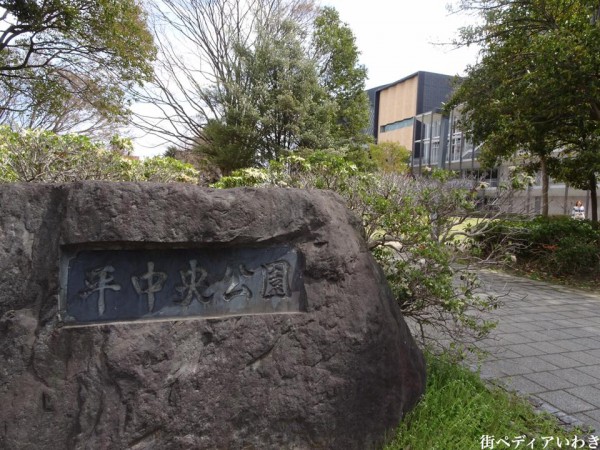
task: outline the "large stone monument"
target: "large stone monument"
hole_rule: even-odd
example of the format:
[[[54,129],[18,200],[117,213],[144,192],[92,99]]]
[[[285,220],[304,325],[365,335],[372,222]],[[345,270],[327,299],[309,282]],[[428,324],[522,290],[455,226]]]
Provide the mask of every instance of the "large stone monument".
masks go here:
[[[0,449],[366,449],[379,447],[424,392],[425,364],[378,268],[361,237],[360,224],[334,193],[287,189],[250,189],[212,190],[186,185],[87,182],[66,185],[0,184]]]

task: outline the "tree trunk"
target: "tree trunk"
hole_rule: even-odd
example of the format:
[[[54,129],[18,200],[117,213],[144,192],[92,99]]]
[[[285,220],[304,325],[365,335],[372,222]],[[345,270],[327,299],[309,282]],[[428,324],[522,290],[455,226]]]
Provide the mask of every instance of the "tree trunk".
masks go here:
[[[591,174],[589,182],[590,182],[590,187],[589,185],[590,190],[591,210],[591,218],[593,222],[598,223],[598,212],[597,207],[598,209],[597,188],[597,179],[595,174]]]
[[[541,213],[543,217],[548,217],[549,213],[549,201],[548,197],[549,193],[549,178],[547,166],[547,159],[545,155],[540,158],[540,163],[542,182],[542,209]]]

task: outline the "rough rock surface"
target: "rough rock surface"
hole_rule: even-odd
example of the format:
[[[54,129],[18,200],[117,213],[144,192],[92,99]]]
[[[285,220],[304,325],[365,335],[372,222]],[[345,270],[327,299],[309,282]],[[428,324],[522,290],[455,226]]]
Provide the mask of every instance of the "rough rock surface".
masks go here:
[[[358,449],[377,448],[424,391],[425,364],[360,234],[360,224],[332,192],[267,189],[211,190],[185,185],[88,182],[64,185],[14,184],[0,186],[0,449],[268,449]],[[104,325],[73,328],[57,326],[60,246],[100,242],[139,244],[166,243],[220,247],[291,245],[305,256],[304,281],[308,308],[303,313]]]

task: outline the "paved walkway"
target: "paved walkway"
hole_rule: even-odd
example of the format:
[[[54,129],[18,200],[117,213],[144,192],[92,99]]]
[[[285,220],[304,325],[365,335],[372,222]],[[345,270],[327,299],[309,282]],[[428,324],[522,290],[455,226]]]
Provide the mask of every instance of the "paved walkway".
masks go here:
[[[483,272],[482,277],[485,291],[507,295],[502,299],[503,305],[493,314],[499,321],[497,328],[491,333],[490,337],[477,345],[491,353],[481,367],[482,378],[497,380],[506,386],[539,401],[541,407],[559,416],[564,422],[588,426],[600,433],[600,293],[592,293],[491,272]]]

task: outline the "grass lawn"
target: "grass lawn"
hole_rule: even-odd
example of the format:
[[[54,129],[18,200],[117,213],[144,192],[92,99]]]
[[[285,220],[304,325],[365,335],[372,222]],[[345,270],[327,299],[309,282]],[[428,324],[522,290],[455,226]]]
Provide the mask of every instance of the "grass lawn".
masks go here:
[[[522,449],[591,448],[586,445],[582,447],[570,447],[575,435],[579,436],[577,444],[581,445],[584,434],[581,430],[566,430],[560,426],[557,420],[549,414],[536,412],[530,403],[525,399],[496,387],[490,387],[481,380],[478,375],[461,366],[450,361],[446,358],[427,355],[428,377],[426,394],[419,404],[405,419],[399,427],[396,435],[383,450],[442,450],[499,449]]]

